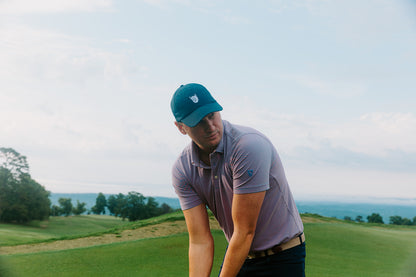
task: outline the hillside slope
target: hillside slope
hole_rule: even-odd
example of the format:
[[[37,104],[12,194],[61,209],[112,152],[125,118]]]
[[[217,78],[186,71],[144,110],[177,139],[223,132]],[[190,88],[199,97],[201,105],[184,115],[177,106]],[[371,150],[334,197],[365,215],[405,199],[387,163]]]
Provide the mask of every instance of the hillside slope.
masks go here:
[[[0,248],[0,257],[11,271],[15,271],[17,276],[156,276],[187,276],[187,250],[188,240],[185,223],[180,213],[141,222],[129,223],[93,236],[14,246],[5,246]],[[358,224],[311,214],[302,216],[305,227],[307,250],[306,268],[308,276],[341,276],[416,277],[416,269],[414,263],[416,259],[416,228],[384,225]],[[215,247],[214,267],[212,276],[216,276],[227,244],[221,231],[214,229]],[[213,228],[218,230],[218,225],[213,218],[211,222]]]

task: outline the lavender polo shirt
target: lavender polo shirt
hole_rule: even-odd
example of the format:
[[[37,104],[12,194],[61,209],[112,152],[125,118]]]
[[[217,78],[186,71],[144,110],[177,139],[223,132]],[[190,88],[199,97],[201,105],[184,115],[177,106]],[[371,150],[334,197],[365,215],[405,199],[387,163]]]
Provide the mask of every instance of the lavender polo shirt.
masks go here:
[[[182,210],[186,210],[202,204],[207,205],[218,221],[228,241],[230,240],[233,233],[233,224],[231,212],[233,195],[266,191],[265,198],[259,216],[251,251],[263,250],[287,241],[303,232],[303,225],[287,182],[281,161],[276,150],[270,141],[261,133],[251,128],[235,125],[223,120],[224,131],[222,139],[216,150],[210,154],[211,167],[199,160],[197,152],[197,146],[191,142],[183,151],[174,164],[172,172],[173,186],[179,198]]]

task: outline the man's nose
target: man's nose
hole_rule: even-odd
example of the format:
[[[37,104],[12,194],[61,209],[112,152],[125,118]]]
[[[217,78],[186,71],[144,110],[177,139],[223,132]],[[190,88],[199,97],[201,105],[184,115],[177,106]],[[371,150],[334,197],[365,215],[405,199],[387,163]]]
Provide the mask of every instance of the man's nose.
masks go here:
[[[204,122],[204,129],[207,131],[211,131],[215,129],[214,120],[212,119],[205,119]]]

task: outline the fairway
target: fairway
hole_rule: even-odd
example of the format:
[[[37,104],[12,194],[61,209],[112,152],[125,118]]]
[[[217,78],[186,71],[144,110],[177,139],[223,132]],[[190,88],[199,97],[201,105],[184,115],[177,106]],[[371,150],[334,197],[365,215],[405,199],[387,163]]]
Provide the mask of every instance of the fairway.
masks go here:
[[[0,224],[0,246],[14,245],[37,242],[56,239],[72,238],[74,237],[85,236],[99,232],[102,232],[114,227],[128,224],[128,222],[112,216],[83,215],[81,216],[59,217],[50,217],[48,221],[35,221],[28,225]]]
[[[16,276],[183,276],[187,271],[187,250],[188,236],[185,234],[178,235],[157,239],[147,239],[133,242],[113,244],[81,249],[34,254],[22,255],[14,257],[6,258],[12,268],[20,270],[15,270]],[[213,234],[218,242],[220,242],[223,237],[221,233]],[[223,250],[218,246],[219,251]],[[219,243],[221,245],[225,245],[225,243]]]
[[[74,250],[70,250],[10,256],[4,258],[8,266],[10,272],[14,272],[13,276],[87,276],[183,276],[187,276],[187,257],[188,237],[186,233],[177,235],[154,239],[147,239],[131,242],[118,243]],[[214,267],[217,273],[212,276],[217,276],[219,267],[221,263],[226,244],[225,239],[221,231],[214,231],[213,235],[216,242],[216,256]]]
[[[416,229],[412,227],[401,227],[385,225],[374,226],[367,224],[348,223],[343,221],[324,218],[319,219],[309,216],[303,216],[305,228],[307,247],[306,272],[308,276],[316,277],[329,276],[372,276],[399,277],[416,276],[413,262],[416,257]],[[121,242],[76,249],[53,251],[26,254],[0,255],[0,262],[3,266],[3,276],[19,277],[28,276],[187,276],[187,259],[188,237],[186,232],[162,237]],[[215,258],[213,271],[211,276],[217,276],[226,246],[226,242],[221,231],[214,229],[213,234],[215,241]]]
[[[372,227],[364,225],[337,223],[308,223],[304,225],[307,236],[307,259],[306,267],[309,276],[335,276],[339,277],[344,276],[361,276],[365,277],[372,276],[399,277],[416,276],[415,268],[412,269],[416,255],[416,228],[405,228],[401,229],[389,227]]]

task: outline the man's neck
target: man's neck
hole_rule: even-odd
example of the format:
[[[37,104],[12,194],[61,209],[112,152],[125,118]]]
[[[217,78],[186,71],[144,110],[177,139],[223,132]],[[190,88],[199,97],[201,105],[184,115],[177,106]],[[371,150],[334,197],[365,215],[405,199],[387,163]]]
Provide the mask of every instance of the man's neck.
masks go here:
[[[214,152],[212,151],[213,152],[208,152],[203,150],[198,147],[198,155],[199,159],[207,165],[209,166],[211,165],[210,160],[210,156],[209,158],[210,153]]]

